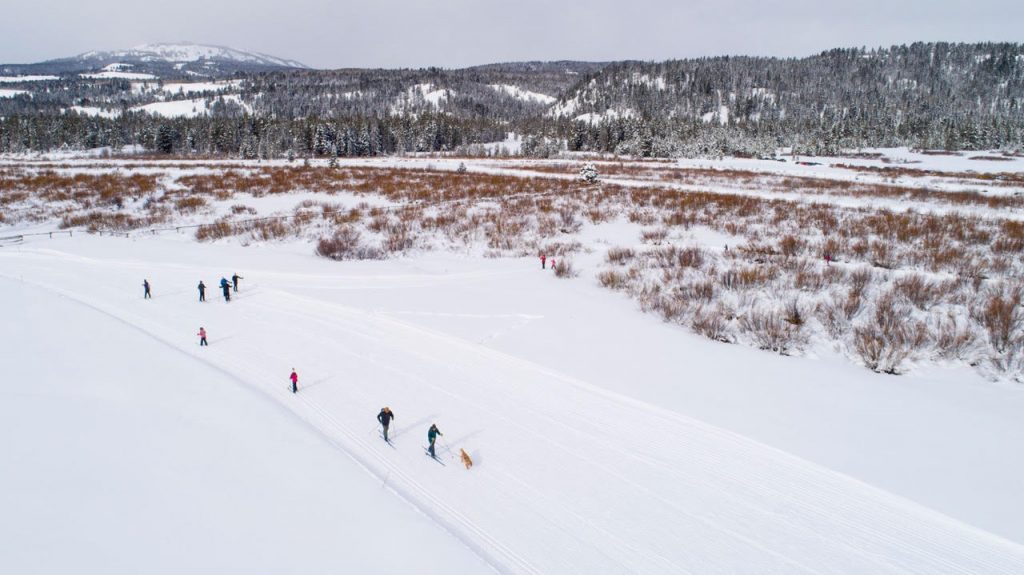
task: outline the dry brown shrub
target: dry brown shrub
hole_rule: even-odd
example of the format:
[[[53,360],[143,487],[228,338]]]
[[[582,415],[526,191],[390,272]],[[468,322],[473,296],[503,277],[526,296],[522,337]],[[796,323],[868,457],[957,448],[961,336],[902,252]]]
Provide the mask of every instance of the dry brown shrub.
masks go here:
[[[651,243],[657,245],[662,243],[668,237],[668,230],[665,228],[656,228],[652,229],[646,229],[641,231],[640,237],[642,242],[647,243]]]
[[[593,224],[600,224],[609,221],[614,218],[614,211],[603,209],[599,207],[594,207],[587,210],[586,212],[588,220]]]
[[[718,277],[721,285],[727,289],[750,289],[766,285],[776,277],[778,270],[773,266],[746,266],[744,267],[732,267],[720,273]]]
[[[583,249],[583,245],[577,241],[573,241],[569,242],[551,242],[546,244],[540,248],[540,253],[544,253],[550,258],[553,256],[562,256],[562,257],[576,253]]]
[[[559,233],[558,222],[556,218],[548,216],[539,216],[537,219],[537,232],[540,237],[545,238],[553,237]]]
[[[919,309],[926,311],[932,307],[942,295],[942,289],[949,287],[937,283],[916,272],[897,279],[893,283],[893,287],[896,293],[904,297]]]
[[[802,324],[792,324],[775,311],[764,311],[755,309],[750,311],[740,318],[739,326],[742,331],[748,335],[759,349],[768,350],[784,355],[788,355],[801,349],[807,343],[807,339],[802,328]]]
[[[582,223],[577,220],[575,210],[573,207],[563,204],[558,213],[559,217],[558,225],[559,229],[562,233],[574,233],[579,231],[582,227]]]
[[[903,363],[914,354],[920,351],[929,339],[926,326],[921,322],[912,318],[908,309],[899,305],[897,296],[891,291],[879,296],[875,303],[875,311],[867,320],[854,327],[853,347],[855,351],[867,367],[873,371],[892,374],[898,374]]]
[[[631,248],[613,247],[606,252],[606,260],[610,263],[617,265],[624,265],[634,258],[636,254]]]
[[[971,363],[975,362],[978,335],[970,322],[960,318],[951,311],[943,316],[939,316],[933,329],[934,339],[934,344],[938,357],[947,360],[965,361]]]
[[[892,247],[888,242],[880,241],[872,241],[870,247],[870,257],[872,265],[879,268],[890,269],[897,267]]]
[[[803,251],[805,244],[803,240],[787,233],[778,241],[778,252],[782,254],[785,258],[790,258],[798,254]]]
[[[126,232],[158,223],[156,218],[148,217],[139,217],[122,213],[114,213],[103,211],[93,211],[82,214],[65,215],[58,226],[62,229],[84,227],[90,232]]]
[[[322,239],[318,242],[316,253],[321,256],[336,260],[346,260],[383,259],[383,254],[379,249],[363,245],[360,232],[353,227],[346,224],[337,229],[331,237]]]
[[[825,275],[810,267],[806,267],[798,270],[793,277],[793,284],[796,289],[814,291],[819,291],[827,284]]]
[[[620,290],[625,289],[628,285],[628,276],[625,274],[616,270],[603,270],[597,275],[599,283],[604,287],[615,290]]]
[[[706,259],[706,254],[703,249],[695,246],[681,248],[671,245],[654,250],[651,255],[658,267],[670,269],[677,268],[691,268],[696,269],[702,267]]]
[[[853,243],[850,248],[853,255],[860,259],[864,259],[866,256],[870,248],[870,246],[868,242],[862,239],[860,239]]]
[[[692,281],[677,286],[677,291],[689,300],[705,303],[709,303],[714,300],[716,293],[715,284],[713,280],[709,279]]]
[[[555,276],[563,279],[576,277],[579,273],[575,271],[571,261],[560,257],[556,262],[555,266],[553,266]]]
[[[795,297],[788,300],[783,310],[783,320],[796,327],[802,327],[806,321],[806,313],[803,305],[798,298]]]
[[[974,319],[985,329],[990,345],[997,354],[1003,354],[1022,344],[1024,340],[1024,313],[1021,309],[1022,290],[1018,288],[993,289],[981,295],[972,310]]]
[[[628,222],[644,225],[654,225],[657,221],[657,217],[655,212],[648,210],[633,209],[627,215]]]
[[[222,219],[209,224],[200,225],[196,231],[195,236],[198,241],[212,241],[235,235],[235,229],[233,224],[226,219]]]
[[[844,312],[842,306],[842,299],[838,300],[832,300],[819,302],[815,308],[815,315],[820,323],[824,328],[829,337],[835,340],[841,340],[847,332],[849,328],[849,321]]]
[[[257,210],[249,206],[244,205],[240,204],[235,205],[231,206],[230,210],[232,214],[237,215],[254,215],[258,213]]]
[[[714,341],[729,343],[733,342],[730,319],[732,315],[720,307],[701,306],[694,311],[690,320],[690,326],[696,333]]]
[[[850,273],[849,278],[850,285],[852,292],[861,295],[874,280],[875,274],[871,268],[863,267]]]
[[[658,291],[660,292],[648,295],[648,307],[659,314],[664,321],[671,322],[680,322],[686,317],[690,309],[690,303],[686,298],[679,294],[671,294]]]
[[[853,319],[863,308],[864,301],[862,295],[863,292],[851,289],[846,298],[844,298],[840,304],[843,315],[848,321]]]
[[[411,226],[401,221],[389,224],[385,232],[382,247],[387,253],[397,253],[406,251],[412,248],[415,242],[415,237],[413,232]]]
[[[1001,223],[1000,228],[999,237],[994,241],[991,247],[993,252],[998,254],[1019,256],[1024,253],[1024,222],[1006,220]]]
[[[390,226],[391,218],[388,213],[379,212],[373,215],[370,221],[367,225],[367,228],[371,231],[377,233],[382,233]]]
[[[273,218],[269,219],[257,220],[248,222],[245,226],[253,238],[259,241],[266,241],[282,239],[292,234],[293,230],[282,218]]]
[[[844,251],[844,247],[842,242],[836,238],[829,237],[825,239],[821,247],[821,257],[826,258],[827,257],[834,261],[836,261],[841,258]]]

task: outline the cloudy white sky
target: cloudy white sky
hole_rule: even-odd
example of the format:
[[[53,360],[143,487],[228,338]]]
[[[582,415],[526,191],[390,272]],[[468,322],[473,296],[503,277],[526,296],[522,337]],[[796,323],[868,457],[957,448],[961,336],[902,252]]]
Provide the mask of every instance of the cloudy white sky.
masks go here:
[[[95,50],[122,49],[145,43],[186,41],[222,45],[294,59],[319,68],[358,67],[456,67],[504,61],[541,60],[652,60],[726,54],[805,56],[833,47],[882,46],[918,41],[1024,41],[1024,0],[865,0],[830,3],[826,0],[451,0],[176,0],[143,3],[136,0],[13,0],[0,11],[0,63],[28,63]]]

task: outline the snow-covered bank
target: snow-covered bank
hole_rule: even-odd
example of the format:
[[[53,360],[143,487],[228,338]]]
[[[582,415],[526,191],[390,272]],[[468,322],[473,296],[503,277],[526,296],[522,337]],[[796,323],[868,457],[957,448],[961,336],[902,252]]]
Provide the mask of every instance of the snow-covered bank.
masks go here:
[[[184,348],[175,349],[144,331],[44,289],[3,277],[0,281],[0,297],[6,304],[0,326],[0,362],[6,375],[0,389],[0,507],[0,571],[7,573],[341,573],[491,573],[482,560],[375,480],[321,435],[277,404]],[[214,332],[212,346],[225,345],[229,335]],[[60,283],[69,288],[75,283],[67,277]]]
[[[874,446],[902,421],[906,425],[888,454],[939,468],[939,473],[976,464],[990,471],[1007,462],[1006,451],[966,458],[976,445],[950,443],[945,453],[920,449],[928,436],[945,426],[962,431],[975,426],[974,440],[1015,445],[1021,426],[996,408],[1012,409],[1015,395],[1005,387],[968,409],[962,421],[943,420],[971,386],[944,376],[908,384],[822,359],[783,358],[706,341],[634,312],[628,300],[585,281],[558,282],[531,260],[484,260],[446,255],[340,265],[308,256],[310,247],[198,245],[182,236],[125,239],[78,236],[0,249],[1,274],[54,290],[121,320],[100,333],[122,333],[121,354],[152,357],[134,345],[144,332],[179,350],[177,362],[149,360],[151,377],[190,381],[190,375],[175,376],[164,364],[202,360],[239,378],[241,388],[258,391],[331,437],[340,451],[349,454],[505,572],[958,572],[1015,573],[1024,568],[1024,548],[859,481],[897,491],[876,478],[834,463],[873,456],[856,438],[859,429]],[[897,468],[891,473],[963,502],[972,509],[1020,506],[1020,496],[998,485],[960,494],[919,469]],[[423,435],[432,420],[439,424],[451,449],[466,448],[478,461],[473,471],[439,466],[422,456]],[[237,271],[246,277],[237,301],[196,303],[194,285]],[[41,333],[11,329],[32,340],[74,318],[60,309],[37,310],[16,324],[39,324]],[[396,410],[395,451],[380,443],[372,428],[375,411],[386,404]],[[943,408],[906,417],[927,394],[947,394]],[[995,530],[934,501],[898,491],[964,522]],[[822,455],[835,451],[835,461],[821,461],[790,447],[801,436]],[[284,378],[294,365],[305,383],[298,397],[286,392]],[[192,336],[201,324],[211,332],[211,347],[199,351]],[[154,284],[155,300],[141,301],[142,277]],[[819,387],[854,385],[840,400]],[[18,357],[50,357],[44,350],[25,349]],[[1006,475],[1019,477],[1020,462],[1011,459]],[[81,373],[106,373],[102,365],[81,368]],[[887,467],[883,455],[870,464],[878,471]],[[871,411],[878,405],[901,406],[903,410]],[[806,460],[844,470],[852,479]],[[886,392],[889,383],[905,391],[895,396]],[[724,429],[743,431],[759,444]],[[796,451],[804,460],[773,448]]]

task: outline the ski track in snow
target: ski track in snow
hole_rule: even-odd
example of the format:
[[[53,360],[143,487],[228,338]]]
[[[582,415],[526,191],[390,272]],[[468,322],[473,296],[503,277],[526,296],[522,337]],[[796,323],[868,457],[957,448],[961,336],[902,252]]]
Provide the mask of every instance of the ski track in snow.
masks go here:
[[[320,298],[354,279],[250,270],[238,296],[225,305],[211,288],[207,304],[196,304],[193,288],[161,292],[161,285],[193,285],[181,277],[211,277],[201,266],[88,258],[55,250],[24,248],[19,252],[2,252],[3,276],[37,285],[97,310],[231,376],[243,386],[268,397],[313,427],[388,487],[452,533],[503,573],[1024,573],[1024,547],[956,521],[921,506],[741,436],[571,378],[518,357],[403,321],[397,313],[376,313]],[[466,280],[464,276],[360,276],[361,288]],[[421,455],[427,426],[434,420],[445,434],[439,442],[439,457],[452,458],[444,468]],[[381,405],[391,405],[397,416],[392,426],[395,451],[377,438],[374,416]],[[140,284],[141,269],[154,285],[154,300],[109,287]],[[212,346],[198,349],[190,336],[200,324],[208,328]],[[478,463],[466,473],[453,454],[463,446]],[[291,394],[286,378],[293,365],[300,374],[300,394]],[[316,297],[289,290],[313,287]]]

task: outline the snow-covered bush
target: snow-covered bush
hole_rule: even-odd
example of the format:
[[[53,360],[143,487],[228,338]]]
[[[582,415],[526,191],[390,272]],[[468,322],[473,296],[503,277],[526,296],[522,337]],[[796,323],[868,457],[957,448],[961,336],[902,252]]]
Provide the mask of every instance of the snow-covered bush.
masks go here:
[[[712,307],[710,306],[699,307],[693,314],[690,323],[690,327],[697,333],[712,340],[730,344],[733,340],[732,330],[731,332],[728,310],[720,305]]]
[[[923,349],[928,337],[926,326],[918,320],[912,318],[906,306],[899,303],[896,295],[892,292],[887,292],[876,299],[874,312],[865,321],[854,327],[853,338],[854,350],[868,368],[878,372],[893,374],[899,374],[903,363],[917,352]]]
[[[596,167],[593,163],[587,163],[580,169],[579,176],[582,181],[588,184],[596,184],[599,180],[599,173]]]
[[[785,318],[778,312],[773,310],[769,311],[754,309],[743,316],[739,323],[741,330],[750,337],[758,348],[775,352],[784,355],[789,355],[802,349],[807,342],[802,323],[793,323]]]

